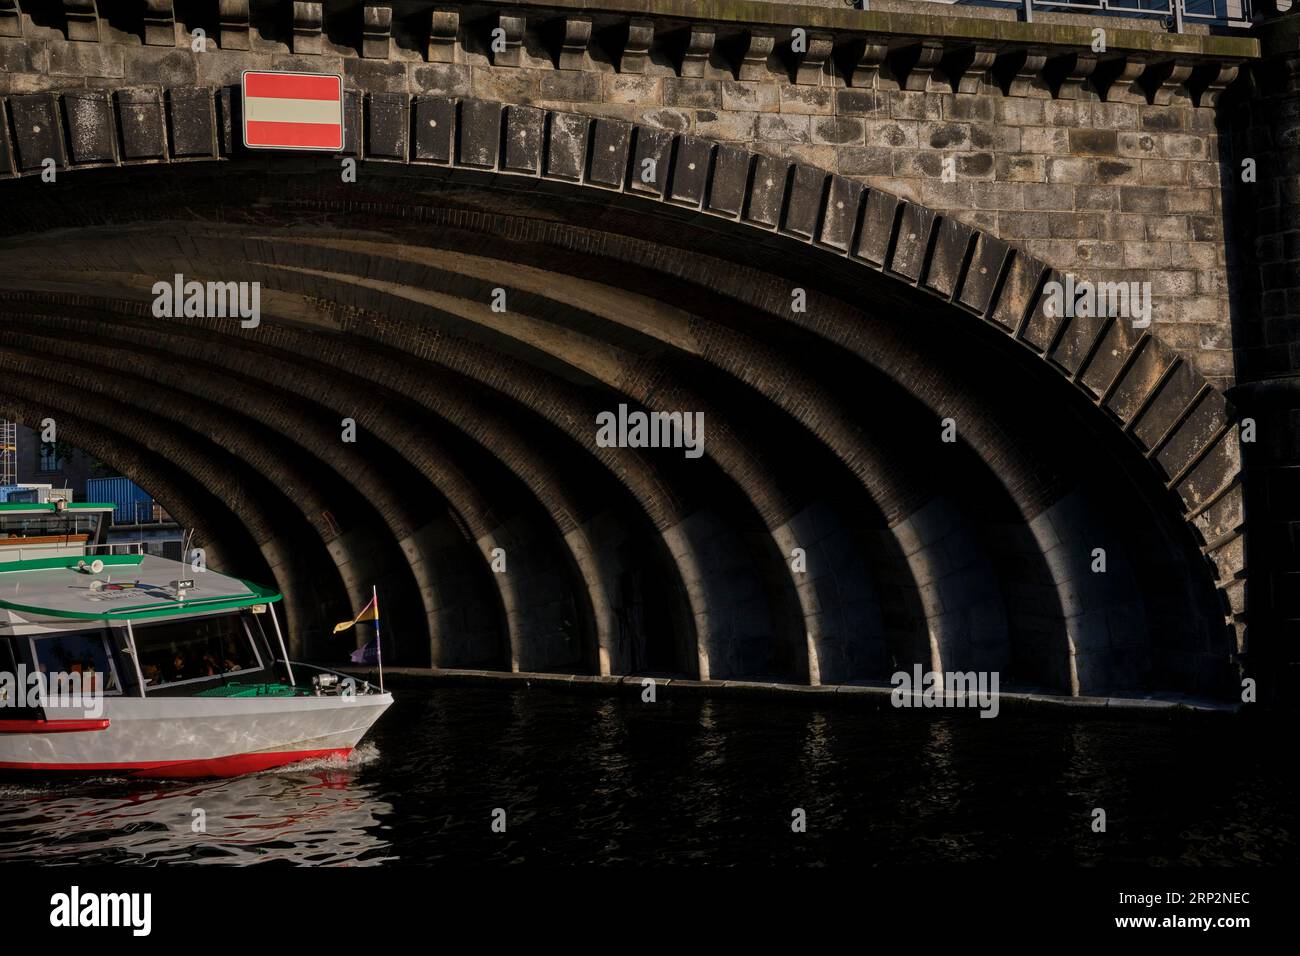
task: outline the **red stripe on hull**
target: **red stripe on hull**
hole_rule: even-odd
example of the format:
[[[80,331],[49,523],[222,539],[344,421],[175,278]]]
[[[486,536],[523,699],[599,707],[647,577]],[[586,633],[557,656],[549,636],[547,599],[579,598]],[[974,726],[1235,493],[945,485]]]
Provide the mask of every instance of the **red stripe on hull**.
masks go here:
[[[79,772],[105,772],[143,778],[181,779],[232,777],[266,770],[305,760],[338,756],[346,759],[352,748],[331,749],[253,753],[186,761],[130,762],[98,763],[24,763],[0,762],[0,770]]]
[[[102,731],[109,728],[111,722],[107,719],[74,719],[46,721],[48,720],[0,720],[0,734],[24,734]]]
[[[258,121],[249,120],[246,124],[246,145],[253,147],[308,147],[341,150],[342,146],[342,127],[334,124],[321,124],[286,122]]]

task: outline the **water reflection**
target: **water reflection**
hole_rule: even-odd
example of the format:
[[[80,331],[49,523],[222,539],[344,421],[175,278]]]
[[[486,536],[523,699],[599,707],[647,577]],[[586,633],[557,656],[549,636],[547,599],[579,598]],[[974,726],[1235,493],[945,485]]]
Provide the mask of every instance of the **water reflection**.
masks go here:
[[[1226,865],[1297,860],[1297,792],[1289,726],[1228,720],[1134,721],[1004,714],[989,721],[972,712],[932,715],[751,700],[588,696],[539,688],[436,687],[403,690],[357,758],[344,765],[320,763],[228,781],[154,784],[108,780],[34,787],[0,784],[0,861],[166,863],[417,864],[760,863],[887,865],[945,862]],[[1089,812],[1096,806],[1107,810],[1107,832],[1094,833]],[[207,833],[193,832],[194,809],[206,810]],[[806,831],[791,829],[794,809],[806,811]],[[505,810],[506,832],[491,827],[496,809]]]
[[[52,864],[198,862],[239,864],[253,862],[368,865],[397,858],[379,831],[378,814],[392,808],[374,798],[373,788],[359,781],[358,770],[379,758],[373,745],[364,745],[347,761],[311,761],[274,771],[227,780],[198,782],[132,781],[108,777],[73,783],[0,785],[0,859],[21,858]]]

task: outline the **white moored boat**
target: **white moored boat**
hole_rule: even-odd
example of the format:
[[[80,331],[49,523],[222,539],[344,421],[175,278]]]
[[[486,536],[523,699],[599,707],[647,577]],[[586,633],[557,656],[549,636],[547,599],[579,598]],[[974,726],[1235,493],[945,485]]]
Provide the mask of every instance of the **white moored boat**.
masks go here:
[[[111,504],[52,504],[0,504],[0,771],[90,772],[172,778],[235,776],[312,758],[348,755],[392,701],[391,695],[339,674],[289,661],[274,606],[281,594],[244,580],[148,554],[100,554]]]

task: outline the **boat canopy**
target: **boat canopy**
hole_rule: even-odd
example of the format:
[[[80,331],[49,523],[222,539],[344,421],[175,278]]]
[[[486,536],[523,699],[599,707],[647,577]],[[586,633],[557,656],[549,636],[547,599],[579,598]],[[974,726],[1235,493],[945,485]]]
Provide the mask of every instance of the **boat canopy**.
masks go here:
[[[282,599],[278,591],[211,570],[197,571],[185,564],[149,554],[126,554],[122,555],[42,557],[16,561],[0,561],[0,613],[6,610],[9,624],[36,623],[45,618],[136,621],[215,612],[266,604]]]

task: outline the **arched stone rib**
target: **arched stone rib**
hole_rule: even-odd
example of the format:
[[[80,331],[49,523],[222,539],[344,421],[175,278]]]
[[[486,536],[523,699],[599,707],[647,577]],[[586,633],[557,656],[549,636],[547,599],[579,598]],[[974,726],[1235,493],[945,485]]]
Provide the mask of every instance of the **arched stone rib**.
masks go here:
[[[658,300],[614,290],[587,279],[566,276],[562,282],[543,269],[514,263],[507,269],[502,263],[458,252],[357,240],[294,237],[290,243],[339,249],[373,258],[392,257],[442,271],[455,268],[482,281],[509,282],[506,287],[565,304],[697,357],[745,383],[805,426],[858,477],[874,501],[892,515],[908,516],[918,512],[933,492],[927,492],[928,480],[920,469],[901,475],[881,466],[888,454],[852,425],[855,416],[834,396],[760,340]],[[960,548],[968,553],[978,548],[969,535],[955,528],[956,513],[950,506],[926,519],[921,527],[926,543],[911,547],[918,530],[910,528],[905,540],[908,558],[923,583],[936,647],[925,652],[927,662],[969,665],[973,655],[955,648],[941,654],[955,614],[967,614],[976,619],[958,637],[964,643],[988,639],[1005,628],[995,582],[975,563],[959,582],[949,574],[936,575],[924,545],[946,538],[950,551],[962,534]],[[629,367],[641,372],[634,357],[624,357],[614,366],[609,347],[581,367],[629,395],[653,393],[659,407],[699,407],[704,400],[690,397],[674,403],[670,386],[653,382],[626,384]],[[809,525],[813,517],[788,505],[768,522],[784,554],[822,536]],[[823,588],[806,588],[810,581],[835,582],[836,574],[794,579],[797,586],[808,591],[804,606],[833,611],[838,599]],[[830,664],[832,640],[810,661],[810,668],[844,680],[854,669]],[[822,644],[819,620],[825,613],[808,614],[809,638],[815,648]],[[740,456],[733,456],[728,472],[734,475],[746,469]],[[404,281],[428,286],[437,280],[407,274]],[[366,261],[358,261],[357,270],[371,277],[376,272]],[[995,662],[1007,658],[1003,648],[992,655]],[[532,339],[542,343],[545,332],[538,331]],[[570,339],[569,352],[582,346]],[[804,522],[802,532],[790,522]]]
[[[907,224],[903,230],[886,241],[881,259],[872,261],[871,243],[860,243],[855,229],[850,226],[848,240],[840,249],[836,214],[829,213],[804,234],[799,234],[807,218],[799,214],[764,220],[771,208],[772,196],[762,196],[757,203],[751,198],[737,209],[755,225],[777,228],[803,240],[813,239],[874,265],[883,265],[905,281],[957,302],[996,323],[1006,325],[1021,341],[1048,356],[1052,367],[1062,367],[1073,382],[1080,384],[1086,380],[1091,355],[1089,341],[1096,331],[1074,323],[1050,333],[1043,344],[1035,344],[1041,325],[1027,312],[1033,301],[1024,302],[1026,280],[1032,289],[1034,268],[1027,269],[1030,279],[1011,278],[1023,257],[1009,257],[1012,264],[1009,268],[1004,245],[1002,265],[994,269],[995,283],[991,291],[976,290],[969,296],[960,269],[945,271],[945,265],[925,261],[934,249],[952,248],[952,243],[929,243],[930,227],[945,228],[948,223],[925,218],[923,209],[918,217],[916,204],[904,204],[903,211],[892,220],[895,225]],[[1226,482],[1231,480],[1233,447],[1223,442],[1212,447],[1203,444],[1189,456],[1180,456],[1187,464],[1165,475],[1171,486],[1199,509],[1212,504]],[[1159,405],[1174,403],[1174,422],[1179,420],[1177,392],[1160,393],[1155,402],[1146,402],[1135,415],[1150,417]],[[777,205],[795,209],[800,176],[785,177],[785,191],[777,200]],[[986,243],[987,237],[977,234],[967,236],[975,245],[977,262],[982,244],[996,248],[996,241]],[[1135,364],[1111,373],[1112,379],[1123,377],[1135,369]],[[669,182],[666,192],[679,202],[686,192],[677,193]],[[996,285],[996,277],[1006,274],[1008,278],[1001,286]],[[1009,289],[1011,302],[1006,304]]]
[[[540,669],[570,660],[550,661],[530,629],[537,626],[537,616],[532,613],[538,602],[555,600],[550,589],[520,590],[519,580],[526,577],[530,552],[538,546],[527,544],[538,537],[521,517],[502,523],[491,517],[497,510],[476,491],[483,483],[460,474],[457,468],[443,464],[459,457],[430,439],[420,422],[403,409],[368,396],[367,389],[350,386],[351,376],[343,374],[328,375],[309,367],[298,367],[260,355],[243,339],[233,340],[227,346],[242,354],[241,369],[246,372],[256,369],[268,382],[292,383],[302,395],[334,408],[337,413],[355,415],[360,425],[392,445],[425,473],[442,479],[438,487],[448,489],[469,517],[475,536],[479,560],[485,562],[494,547],[507,547],[508,562],[515,565],[514,574],[492,575],[504,590],[502,600],[512,619],[515,670]],[[184,357],[187,367],[210,356],[210,346],[196,335],[195,320],[175,320],[168,336],[160,337],[156,331],[114,323],[112,335],[130,342],[135,349],[153,342],[166,342],[169,350]],[[445,529],[423,528],[440,542],[433,552],[438,557],[449,547]],[[553,567],[555,562],[543,553],[536,558],[540,565]],[[438,563],[447,570],[449,558],[441,557]],[[556,623],[542,617],[542,624]],[[442,660],[442,666],[452,666],[450,661]],[[155,325],[167,320],[151,319]]]

